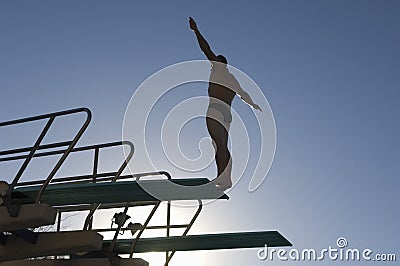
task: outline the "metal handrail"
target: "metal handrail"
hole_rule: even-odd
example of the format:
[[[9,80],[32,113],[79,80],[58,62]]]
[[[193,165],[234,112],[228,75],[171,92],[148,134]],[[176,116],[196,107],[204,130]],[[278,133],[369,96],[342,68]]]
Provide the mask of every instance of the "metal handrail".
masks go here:
[[[111,182],[116,182],[119,178],[133,156],[134,152],[134,146],[132,142],[128,141],[119,141],[121,142],[117,142],[101,144],[89,146],[89,148],[94,149],[95,151],[92,180],[90,180],[94,183],[98,181],[97,178],[97,173],[99,154],[100,149],[110,147],[122,145],[127,145],[131,148],[127,156],[121,165],[118,170],[113,176],[109,178]],[[84,226],[84,230],[88,230],[91,225],[92,219],[95,212],[100,206],[102,204],[98,203],[97,203],[92,206],[90,211],[85,220]],[[85,150],[83,149],[81,148],[81,150]]]
[[[0,162],[5,161],[25,159],[22,165],[19,169],[10,186],[10,189],[13,190],[17,186],[20,179],[33,157],[37,157],[37,151],[39,150],[64,146],[68,146],[62,153],[61,157],[48,176],[44,181],[36,197],[36,203],[40,202],[41,196],[44,191],[55,175],[86,129],[90,123],[92,115],[90,110],[87,108],[77,108],[63,111],[50,113],[36,116],[13,120],[4,122],[0,122],[0,127],[26,123],[47,119],[47,123],[36,140],[34,145],[30,147],[16,149],[3,151],[0,152],[0,156],[16,154],[24,152],[29,152],[28,155],[20,156],[13,156],[4,158],[0,158]],[[48,145],[41,145],[41,143],[56,118],[68,115],[75,114],[77,113],[86,113],[86,118],[79,130],[71,141],[47,144]]]
[[[37,150],[51,149],[61,147],[67,146],[71,144],[71,141],[68,141],[64,142],[60,142],[43,145],[40,145]],[[11,150],[0,151],[0,156],[16,154],[18,154],[30,151],[32,147],[26,147],[24,148],[13,149]],[[0,158],[0,162],[18,160],[25,159],[30,155],[13,155],[15,156],[3,157],[5,158]],[[35,153],[33,156],[34,158],[37,157],[47,156],[47,153]]]
[[[12,125],[25,123],[35,121],[46,119],[47,119],[53,116],[62,116],[72,114],[74,113],[85,112],[91,115],[91,111],[87,108],[83,107],[79,108],[72,109],[56,112],[45,114],[30,117],[2,122],[0,122],[0,127]]]
[[[93,183],[93,174],[86,174],[82,175],[71,176],[54,179],[51,182],[51,184],[66,182],[77,183]],[[172,178],[169,173],[164,171],[158,172],[148,172],[144,173],[120,175],[117,180],[133,179],[132,178],[137,180],[143,177],[152,176],[163,175],[167,177],[170,181]],[[100,173],[96,175],[96,181],[99,182],[111,181],[117,174],[117,172],[103,172],[105,173]],[[24,186],[37,185],[41,183],[41,181],[27,181],[25,182],[20,182],[17,186]]]
[[[94,150],[94,154],[92,174],[88,175],[82,175],[63,177],[59,178],[55,178],[51,180],[50,184],[59,183],[94,183],[100,181],[102,182],[107,181],[115,182],[122,174],[129,162],[133,156],[134,152],[134,146],[132,142],[126,141],[117,141],[113,142],[91,145],[73,148],[70,152],[71,153]],[[98,168],[100,152],[101,149],[119,146],[123,145],[129,146],[129,152],[124,160],[119,167],[117,171],[113,172],[98,173]],[[84,228],[87,229],[91,223],[92,217],[95,211],[99,208],[100,204],[94,204],[89,208],[90,212],[86,218]],[[64,149],[60,149],[47,152],[43,152],[35,155],[38,157],[49,156],[63,154],[67,151]],[[37,185],[42,183],[42,181],[30,181],[18,183],[18,186],[28,186]],[[59,147],[61,145],[52,144],[50,148]],[[60,215],[63,212],[62,209],[58,211]],[[85,209],[88,210],[87,206]]]
[[[146,229],[149,230],[158,230],[167,229],[168,225],[155,225],[153,226],[147,226]],[[119,230],[117,229],[119,228],[101,228],[97,229],[93,229],[93,231],[100,232],[111,232]],[[169,225],[169,228],[174,229],[180,229],[187,228],[189,224],[175,224],[173,225]],[[131,229],[128,227],[122,227],[121,229],[120,227],[120,231],[126,231]],[[152,204],[153,205],[156,203]],[[130,207],[132,207],[131,205]]]

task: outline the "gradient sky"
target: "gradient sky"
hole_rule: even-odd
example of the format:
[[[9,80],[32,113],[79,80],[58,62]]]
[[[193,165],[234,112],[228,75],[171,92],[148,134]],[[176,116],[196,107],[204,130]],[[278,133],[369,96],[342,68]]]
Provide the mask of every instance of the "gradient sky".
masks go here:
[[[199,28],[216,52],[226,55],[230,63],[244,71],[261,87],[271,106],[276,120],[278,141],[275,160],[267,180],[253,194],[247,191],[249,179],[242,179],[230,194],[231,200],[207,206],[193,230],[198,233],[268,230],[278,230],[299,249],[308,248],[320,249],[335,245],[337,237],[346,237],[351,248],[369,248],[377,252],[399,254],[398,210],[400,177],[400,127],[399,123],[400,107],[400,2],[387,0],[287,1],[200,1],[196,2],[182,1],[15,1],[0,0],[0,111],[0,121],[84,106],[93,110],[94,118],[80,145],[121,140],[123,117],[129,101],[136,88],[153,73],[169,65],[187,60],[204,59],[193,34],[188,28],[188,16],[197,19]],[[257,249],[244,250],[176,253],[176,261],[191,258],[191,265],[281,265],[279,261],[270,262],[257,260]],[[2,149],[17,135],[2,134]],[[351,265],[364,263],[324,261],[324,265],[340,264]],[[206,84],[193,94],[206,95]],[[285,265],[294,265],[300,262],[286,262]]]

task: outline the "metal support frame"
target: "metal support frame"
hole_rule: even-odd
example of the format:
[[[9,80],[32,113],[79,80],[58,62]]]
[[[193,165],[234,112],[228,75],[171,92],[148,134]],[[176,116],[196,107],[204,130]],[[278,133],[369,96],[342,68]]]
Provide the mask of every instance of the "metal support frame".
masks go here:
[[[116,182],[118,178],[119,179],[134,178],[138,180],[143,177],[153,176],[158,175],[164,175],[168,178],[167,179],[171,180],[171,176],[168,172],[164,171],[156,172],[150,172],[142,173],[131,175],[126,175],[122,177],[121,175],[123,171],[129,162],[130,159],[132,158],[134,149],[133,148],[133,144],[129,142],[126,142],[131,144],[131,152],[128,156],[127,158],[121,166],[119,170],[114,177],[110,179],[108,177],[107,181],[109,180],[112,182]],[[84,226],[84,230],[88,230],[89,228],[89,224],[92,222],[93,216],[96,210],[100,208],[101,204],[95,204],[91,209],[85,220]],[[129,208],[129,201],[126,205],[125,208]],[[119,228],[118,230],[118,231],[122,228]],[[118,233],[116,233],[117,237]],[[101,180],[104,181],[104,179]],[[113,244],[112,247],[113,249]]]
[[[57,216],[57,232],[60,232],[61,226],[61,220],[62,212],[60,211],[58,211]]]
[[[117,231],[116,229],[113,239],[113,240],[109,248],[109,252],[112,252],[114,248],[116,241],[117,238],[122,227],[123,227],[123,223],[119,224],[118,225]],[[126,203],[126,205],[124,209],[123,213],[126,217],[127,212],[129,208],[129,203]]]
[[[139,231],[136,237],[133,239],[130,250],[129,258],[132,258],[134,253],[135,248],[141,236],[146,229],[166,229],[166,236],[169,237],[170,235],[170,229],[175,228],[185,228],[185,230],[181,236],[186,236],[197,219],[202,210],[203,206],[202,201],[198,199],[198,207],[195,213],[192,218],[188,224],[175,225],[171,225],[171,202],[167,202],[167,224],[164,226],[148,226],[148,225],[158,208],[161,203],[161,201],[156,202],[148,216],[145,222]],[[115,231],[113,239],[108,249],[108,252],[112,252],[114,250],[119,233],[122,229],[122,231],[128,230],[130,228],[122,228],[122,224],[118,228],[102,229],[95,230],[98,232],[102,232]],[[168,266],[170,262],[176,251],[165,251],[165,266]],[[128,202],[124,209],[124,214],[126,214],[129,208]]]
[[[39,203],[42,195],[49,184],[66,182],[79,183],[114,182],[118,180],[132,178],[138,180],[147,176],[165,175],[167,179],[171,179],[171,175],[166,171],[142,173],[130,175],[122,175],[133,155],[134,151],[134,147],[132,143],[127,141],[123,141],[100,144],[82,147],[74,147],[88,126],[92,116],[90,110],[86,108],[79,108],[58,112],[26,118],[14,120],[0,123],[0,127],[32,122],[42,120],[48,120],[32,147],[28,147],[2,151],[0,151],[0,162],[20,160],[25,160],[19,169],[10,186],[9,195],[2,196],[3,203],[8,209],[12,216],[18,216],[19,205],[11,199],[11,193],[15,187],[32,185],[41,185],[40,189],[34,202]],[[186,236],[201,212],[202,208],[202,201],[198,200],[199,205],[194,215],[188,224],[171,225],[171,201],[167,201],[166,225],[148,226],[151,220],[161,203],[161,201],[155,201],[139,203],[103,204],[94,204],[86,206],[67,206],[59,209],[57,217],[57,231],[61,231],[62,213],[68,211],[91,210],[85,219],[84,230],[92,230],[93,216],[96,210],[103,208],[111,208],[124,207],[123,213],[126,215],[130,207],[154,205],[145,222],[140,228],[132,242],[129,257],[132,258],[136,246],[145,229],[166,229],[166,237],[170,237],[172,228],[185,228],[182,236]],[[86,119],[72,140],[47,144],[41,144],[56,118],[77,113],[86,113]],[[70,153],[83,151],[94,150],[93,168],[91,175],[81,175],[58,178],[54,179],[55,175]],[[19,182],[22,176],[32,159],[38,157],[51,156],[54,155],[62,155],[46,179],[37,181]],[[99,173],[99,158],[100,150],[103,148],[126,145],[130,147],[130,152],[119,168],[116,172],[111,172]],[[118,228],[102,229],[94,230],[100,232],[115,231],[113,239],[110,245],[105,251],[109,259],[112,266],[119,266],[119,257],[113,252],[120,231],[128,230],[130,228],[123,228],[123,224],[119,224]],[[36,243],[38,235],[30,230],[27,229],[13,232],[13,234],[26,240],[32,243]],[[165,264],[167,266],[176,251],[165,251]],[[7,241],[8,235],[0,232],[0,243],[4,245]]]
[[[94,150],[94,156],[93,169],[92,173],[93,177],[93,183],[96,183],[96,179],[98,172],[99,153],[100,148],[98,147],[97,146]],[[93,225],[93,217],[91,217],[88,225],[88,229],[91,230]],[[96,208],[95,204],[92,204],[91,207],[91,211],[95,209]]]
[[[153,208],[145,222],[141,229],[132,243],[131,248],[129,259],[133,257],[134,249],[137,244],[138,239],[139,239],[146,228],[152,217],[153,217],[161,202],[160,201],[156,203]],[[116,241],[116,239],[112,241]]]
[[[198,200],[199,206],[198,204],[198,208],[184,232],[182,235],[182,236],[186,236],[189,231],[198,217],[201,211],[202,211],[203,205],[201,200]],[[171,251],[171,253],[167,256],[166,257],[166,261],[164,265],[167,266],[168,266],[170,261],[175,253],[177,252],[175,251]],[[168,250],[167,253],[169,253]]]
[[[166,237],[169,237],[170,236],[171,220],[170,222],[171,218],[171,201],[168,201],[167,204],[167,222],[166,233]],[[165,258],[167,262],[169,255],[169,251],[166,251],[165,254]]]
[[[148,225],[161,203],[161,201],[150,202],[146,202],[146,205],[154,205],[146,220],[137,233],[135,238],[132,241],[129,258],[133,257],[135,248],[145,229],[166,229],[166,235],[168,238],[171,234],[171,229],[181,228],[185,230],[182,235],[183,236],[187,235],[189,231],[198,217],[202,209],[203,205],[201,200],[198,200],[198,208],[188,224],[171,225],[171,201],[167,201],[166,225],[148,226]],[[114,250],[118,236],[121,231],[129,230],[128,226],[124,228],[121,223],[118,228],[98,229],[93,229],[98,232],[106,232],[115,231],[114,236],[110,245],[106,247],[105,246],[107,254],[111,254]],[[170,179],[171,179],[171,175],[167,172],[162,171],[158,172],[141,173],[132,175],[121,175],[116,178],[122,179],[135,178],[137,181],[141,178],[150,176],[163,175]],[[95,208],[91,208],[90,211],[85,220],[84,230],[87,230],[96,210],[100,209],[101,205],[97,204]],[[111,206],[115,208],[120,207],[124,207],[123,214],[126,215],[130,207],[144,206],[145,205],[127,202],[127,203]],[[168,265],[175,253],[175,251],[165,251],[165,265]],[[96,181],[102,180],[102,182],[107,181],[115,182],[116,179],[103,176],[101,178],[97,178]],[[79,178],[83,183],[85,179],[87,183],[95,180],[88,180],[88,176],[83,176]],[[65,211],[73,211],[78,209],[73,207],[65,209]],[[81,209],[85,211],[85,208]]]
[[[185,228],[185,230],[181,236],[186,236],[197,219],[202,210],[203,206],[202,201],[198,199],[198,207],[192,218],[188,224],[175,225],[171,225],[170,218],[171,220],[171,202],[167,202],[167,225],[163,226],[147,226],[161,203],[160,201],[155,204],[147,218],[144,224],[141,228],[137,235],[132,242],[130,251],[129,258],[133,258],[134,250],[141,236],[146,229],[166,229],[166,234],[168,238],[170,235],[170,229],[175,228]],[[108,251],[112,252],[115,246],[119,232],[122,230],[128,230],[128,228],[117,227],[117,229],[114,228],[98,230],[95,231],[100,232],[115,231],[114,237]],[[165,251],[165,266],[168,266],[170,262],[176,251]],[[124,210],[125,215],[128,209],[127,206]]]
[[[121,258],[116,254],[112,252],[106,252],[106,254],[111,266],[119,266],[121,261]]]

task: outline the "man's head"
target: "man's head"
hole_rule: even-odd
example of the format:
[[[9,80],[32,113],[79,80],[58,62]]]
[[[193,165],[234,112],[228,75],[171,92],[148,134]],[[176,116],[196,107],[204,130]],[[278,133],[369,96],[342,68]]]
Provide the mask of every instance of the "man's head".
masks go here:
[[[220,62],[226,65],[227,63],[227,59],[222,55],[217,55],[218,62]]]

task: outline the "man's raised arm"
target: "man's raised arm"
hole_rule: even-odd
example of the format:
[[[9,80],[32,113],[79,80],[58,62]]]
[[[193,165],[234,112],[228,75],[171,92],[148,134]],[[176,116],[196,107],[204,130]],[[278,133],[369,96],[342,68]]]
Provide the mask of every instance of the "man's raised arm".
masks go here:
[[[199,45],[201,49],[204,53],[208,59],[208,60],[213,61],[218,61],[216,56],[212,51],[209,45],[199,31],[197,27],[197,25],[193,18],[190,17],[189,20],[190,29],[193,30],[196,35]]]

